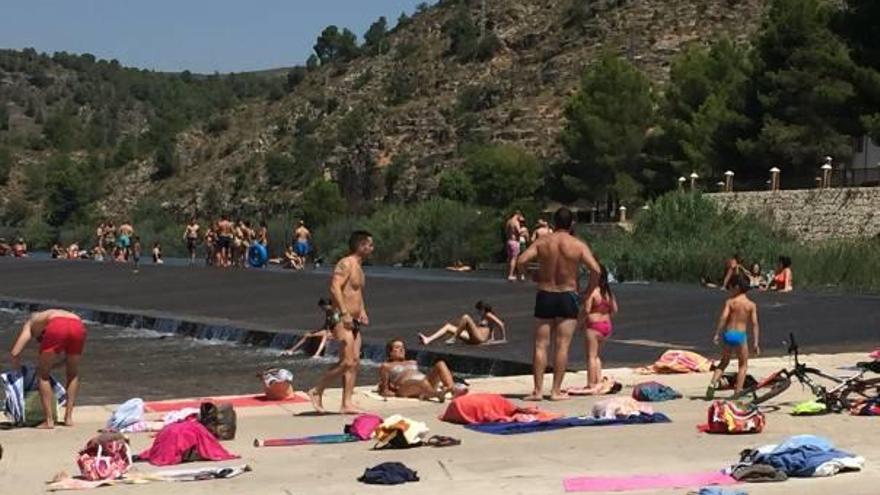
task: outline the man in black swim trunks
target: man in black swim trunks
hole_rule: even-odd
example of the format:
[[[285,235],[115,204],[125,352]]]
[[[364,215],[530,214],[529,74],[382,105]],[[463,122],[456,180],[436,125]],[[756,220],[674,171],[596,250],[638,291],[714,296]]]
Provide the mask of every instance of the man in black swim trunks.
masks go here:
[[[543,400],[543,384],[551,335],[555,335],[555,346],[553,386],[550,400],[565,400],[569,396],[560,389],[567,368],[570,343],[577,325],[579,313],[579,297],[577,293],[578,266],[583,263],[590,271],[590,288],[597,284],[600,268],[587,244],[572,235],[573,216],[570,210],[562,206],[554,215],[555,231],[538,239],[518,257],[517,263],[521,270],[536,259],[540,265],[535,277],[538,289],[534,313],[536,320],[533,366],[534,380],[534,390],[525,400],[538,401]]]

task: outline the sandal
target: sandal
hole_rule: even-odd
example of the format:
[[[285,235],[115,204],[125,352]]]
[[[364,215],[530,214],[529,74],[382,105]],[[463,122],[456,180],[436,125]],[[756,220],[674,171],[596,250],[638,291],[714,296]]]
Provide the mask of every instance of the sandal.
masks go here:
[[[438,435],[434,435],[427,440],[426,444],[433,447],[443,447],[456,446],[461,444],[461,440],[451,437]]]

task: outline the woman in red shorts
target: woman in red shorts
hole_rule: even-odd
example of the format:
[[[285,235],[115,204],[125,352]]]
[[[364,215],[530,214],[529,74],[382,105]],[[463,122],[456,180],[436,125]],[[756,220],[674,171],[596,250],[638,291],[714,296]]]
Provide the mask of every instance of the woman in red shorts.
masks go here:
[[[79,386],[78,369],[85,342],[87,331],[79,316],[73,313],[58,309],[49,310],[33,313],[25,323],[11,351],[13,368],[19,368],[21,354],[29,340],[33,337],[40,343],[38,371],[40,396],[46,419],[38,428],[49,429],[55,427],[52,412],[54,398],[49,379],[56,355],[65,353],[67,398],[64,422],[65,426],[73,426],[72,413]]]

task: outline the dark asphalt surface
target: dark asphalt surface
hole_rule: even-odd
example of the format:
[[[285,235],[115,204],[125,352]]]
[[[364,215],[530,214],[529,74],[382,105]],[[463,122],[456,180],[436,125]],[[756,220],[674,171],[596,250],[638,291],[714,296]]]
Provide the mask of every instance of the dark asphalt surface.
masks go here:
[[[197,267],[143,266],[136,275],[128,265],[83,261],[21,260],[0,258],[0,299],[25,299],[88,308],[97,307],[131,313],[146,312],[180,319],[279,332],[297,332],[316,328],[323,319],[315,303],[326,295],[329,278],[326,269],[316,272],[289,272],[248,269],[222,270]],[[367,268],[366,303],[372,324],[364,332],[365,338],[379,343],[396,336],[405,337],[410,347],[418,349],[416,331],[432,331],[448,320],[456,320],[464,312],[473,312],[473,303],[480,298],[489,302],[507,323],[509,344],[477,347],[436,343],[432,349],[447,354],[498,358],[524,363],[531,361],[534,289],[532,283],[510,283],[488,274],[457,274],[441,271],[383,268]],[[710,354],[715,352],[711,339],[714,322],[725,294],[720,291],[673,284],[616,285],[621,311],[615,319],[613,340],[605,347],[604,363],[623,365],[652,362],[665,348],[684,347]],[[880,296],[796,292],[789,294],[754,293],[758,305],[762,331],[762,346],[766,355],[784,353],[782,342],[789,332],[795,332],[804,352],[865,351],[880,344]],[[571,351],[572,367],[583,369],[583,334],[575,338]]]

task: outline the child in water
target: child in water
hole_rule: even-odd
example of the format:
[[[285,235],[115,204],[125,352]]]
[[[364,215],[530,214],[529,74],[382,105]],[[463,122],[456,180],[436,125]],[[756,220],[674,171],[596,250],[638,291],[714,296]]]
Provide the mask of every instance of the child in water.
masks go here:
[[[756,356],[760,355],[759,338],[759,326],[756,304],[748,298],[747,293],[750,287],[750,280],[744,274],[736,274],[730,282],[730,294],[723,307],[716,329],[713,341],[717,345],[723,343],[723,349],[721,361],[714,369],[712,380],[707,390],[706,397],[710,401],[714,396],[714,392],[721,377],[730,360],[732,353],[736,353],[739,365],[735,388],[735,397],[742,392],[747,371],[749,353],[747,328],[751,325],[752,339],[752,349]]]

